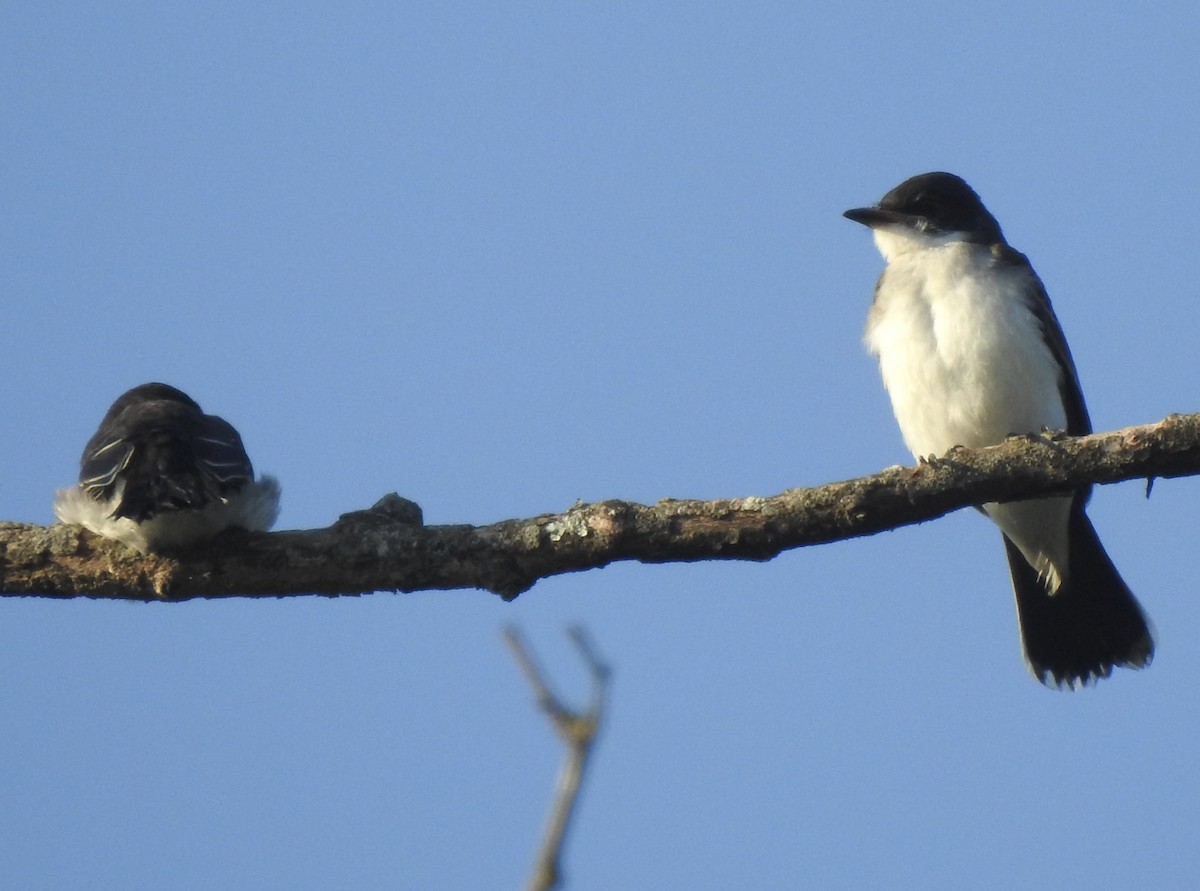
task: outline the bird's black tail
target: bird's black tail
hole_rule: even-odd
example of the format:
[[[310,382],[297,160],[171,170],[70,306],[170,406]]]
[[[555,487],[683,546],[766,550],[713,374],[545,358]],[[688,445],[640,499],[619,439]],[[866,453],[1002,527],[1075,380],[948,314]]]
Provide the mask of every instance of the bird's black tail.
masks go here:
[[[1140,668],[1150,664],[1155,646],[1150,629],[1139,604],[1118,573],[1084,511],[1082,498],[1078,498],[1071,509],[1069,535],[1069,565],[1065,580],[1058,591],[1049,595],[1037,572],[1008,538],[1004,537],[1012,578],[1023,646],[1031,670],[1043,684],[1072,688],[1109,676],[1114,666]]]

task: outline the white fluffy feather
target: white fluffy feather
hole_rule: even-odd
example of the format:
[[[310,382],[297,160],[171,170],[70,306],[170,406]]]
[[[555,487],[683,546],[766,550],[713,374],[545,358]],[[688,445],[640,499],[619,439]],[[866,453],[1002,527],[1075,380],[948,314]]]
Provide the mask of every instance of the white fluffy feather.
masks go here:
[[[956,445],[979,447],[997,443],[1013,433],[1039,433],[1044,428],[1061,429],[1066,426],[1059,364],[1045,342],[1039,321],[1028,305],[1013,296],[1022,292],[1032,273],[1022,266],[998,266],[989,246],[968,243],[953,235],[938,237],[887,226],[874,231],[875,242],[888,262],[864,333],[867,347],[877,358],[905,443],[916,457],[941,455]],[[1046,581],[1049,591],[1057,590],[1067,570],[1069,497],[982,506]]]
[[[213,536],[225,529],[233,527],[254,531],[265,531],[274,524],[279,509],[280,487],[274,477],[264,476],[223,501],[211,503],[201,510],[181,510],[165,512],[140,523],[127,518],[113,518],[112,513],[114,501],[100,502],[91,498],[78,486],[58,490],[54,504],[55,515],[62,523],[80,525],[99,535],[119,541],[143,553],[165,549],[185,547]]]

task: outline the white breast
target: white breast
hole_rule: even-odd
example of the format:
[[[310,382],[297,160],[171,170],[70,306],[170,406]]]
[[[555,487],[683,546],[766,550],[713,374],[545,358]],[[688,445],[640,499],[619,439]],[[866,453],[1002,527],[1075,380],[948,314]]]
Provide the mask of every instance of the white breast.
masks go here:
[[[940,455],[956,445],[976,447],[998,443],[1011,434],[1066,428],[1066,414],[1060,389],[1061,370],[1044,337],[1039,321],[1022,297],[1027,286],[1036,284],[1030,271],[1020,266],[997,267],[990,248],[947,239],[939,243],[877,229],[875,238],[888,263],[869,315],[865,338],[869,350],[876,356],[906,445],[916,457]],[[1068,569],[1068,520],[1072,498],[1064,497],[982,506],[1045,580],[1051,593],[1058,588]]]
[[[956,445],[973,447],[997,443],[1010,434],[1039,432],[1045,427],[1060,429],[1066,426],[1058,363],[1044,340],[1039,321],[1021,298],[1022,287],[1031,281],[1033,275],[1021,267],[996,267],[988,247],[954,241],[919,247],[907,240],[897,245],[894,234],[882,231],[875,235],[889,261],[868,320],[865,339],[870,352],[876,356],[905,442],[915,456],[940,455]]]

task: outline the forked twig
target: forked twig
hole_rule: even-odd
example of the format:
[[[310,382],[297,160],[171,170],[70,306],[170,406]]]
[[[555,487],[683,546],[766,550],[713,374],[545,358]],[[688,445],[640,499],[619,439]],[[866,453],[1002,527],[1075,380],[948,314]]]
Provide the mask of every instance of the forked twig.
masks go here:
[[[553,693],[516,628],[509,626],[502,633],[516,661],[532,687],[538,705],[549,718],[554,730],[567,746],[567,755],[557,778],[555,795],[541,846],[526,891],[547,891],[560,887],[562,879],[561,859],[568,826],[574,810],[583,776],[604,715],[611,672],[609,668],[598,656],[582,628],[574,626],[566,631],[589,670],[592,680],[592,699],[585,712],[573,712]]]

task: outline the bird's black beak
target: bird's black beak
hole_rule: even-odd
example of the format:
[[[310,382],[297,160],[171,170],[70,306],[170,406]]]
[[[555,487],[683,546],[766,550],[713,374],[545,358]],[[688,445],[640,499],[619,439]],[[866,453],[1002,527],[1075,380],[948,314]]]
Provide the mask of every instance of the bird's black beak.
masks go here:
[[[851,209],[846,211],[842,216],[871,228],[881,228],[887,226],[894,226],[917,227],[917,217],[885,209],[876,206]]]

